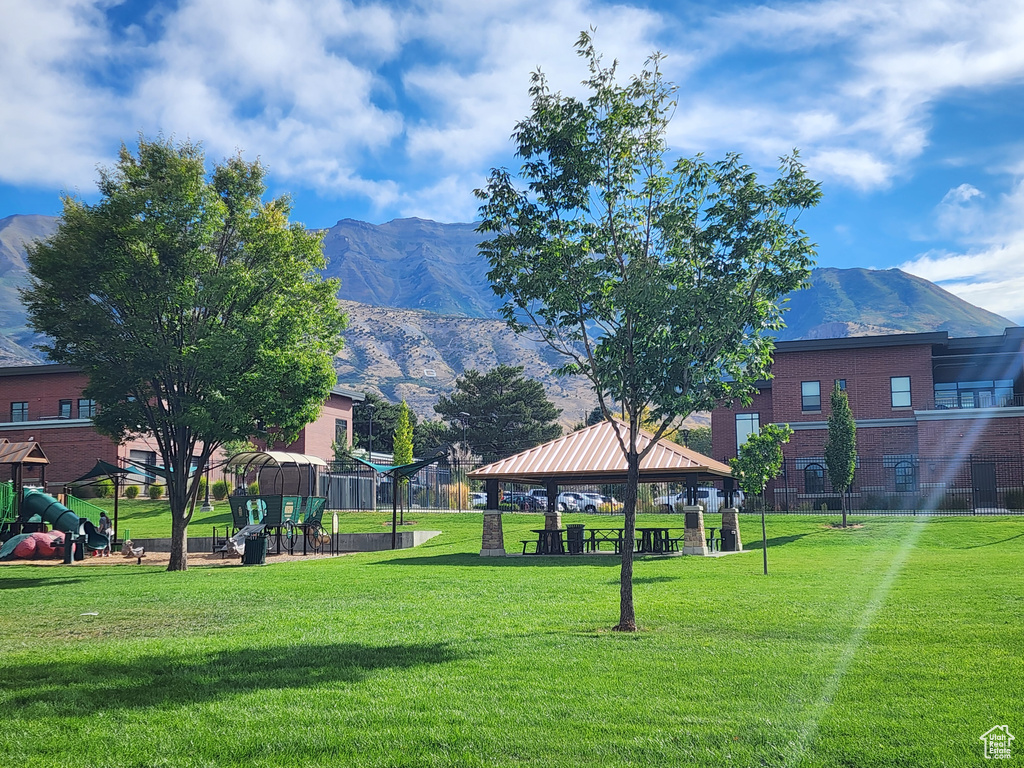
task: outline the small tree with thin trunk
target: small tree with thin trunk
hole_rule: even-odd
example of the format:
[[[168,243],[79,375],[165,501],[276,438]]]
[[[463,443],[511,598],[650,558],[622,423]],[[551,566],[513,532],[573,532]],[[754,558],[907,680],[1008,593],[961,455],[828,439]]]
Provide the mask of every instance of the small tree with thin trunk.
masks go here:
[[[393,465],[405,465],[413,462],[413,429],[410,419],[410,412],[406,402],[403,398],[401,404],[393,436]],[[394,492],[398,493],[400,488],[404,488],[410,479],[402,477],[395,485]],[[404,495],[399,497],[401,508],[401,523],[404,524]]]
[[[828,432],[825,445],[825,460],[830,481],[834,490],[840,494],[842,514],[842,526],[847,528],[847,498],[856,467],[856,425],[849,403],[847,393],[836,386],[831,394],[831,414],[828,421]]]
[[[761,511],[764,575],[768,574],[765,511],[766,504],[763,496],[766,484],[779,475],[783,461],[782,445],[788,442],[794,432],[788,424],[784,425],[769,424],[761,428],[758,433],[749,435],[739,452],[739,457],[729,460],[742,491],[750,496],[762,496]]]

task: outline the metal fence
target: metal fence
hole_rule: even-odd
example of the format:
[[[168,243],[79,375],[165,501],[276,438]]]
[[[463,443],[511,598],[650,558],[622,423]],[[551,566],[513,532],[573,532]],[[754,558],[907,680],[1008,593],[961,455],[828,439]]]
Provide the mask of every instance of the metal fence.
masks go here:
[[[846,508],[861,515],[908,516],[926,514],[959,515],[1024,515],[1024,457],[969,456],[961,459],[923,458],[911,455],[859,460]],[[765,503],[767,512],[797,514],[840,514],[840,496],[832,489],[824,459],[786,459],[780,478],[770,483],[763,499],[744,499],[741,510],[756,513]],[[405,510],[452,512],[484,509],[483,483],[468,480],[467,473],[477,465],[444,460],[421,470],[406,483],[399,483],[399,506]],[[334,462],[320,477],[320,492],[327,497],[330,509],[351,510],[391,510],[395,484],[357,461]],[[577,509],[597,514],[620,514],[624,490],[620,483],[582,486],[562,485],[561,492],[606,497],[607,503],[580,503]],[[681,483],[641,484],[636,508],[639,513],[665,512],[674,508],[675,496],[684,490]],[[545,500],[536,498],[540,487],[503,482],[500,507],[508,511],[543,512]],[[713,491],[702,501],[709,512],[717,512],[721,501]]]
[[[908,455],[859,460],[847,502],[847,509],[863,513],[892,515],[945,514],[1024,515],[1024,457],[969,456],[955,459],[919,457]],[[841,509],[841,500],[831,485],[824,459],[786,459],[780,477],[769,485],[764,497],[768,511],[796,513],[820,512],[835,513]],[[757,508],[758,500],[750,500],[749,509]]]

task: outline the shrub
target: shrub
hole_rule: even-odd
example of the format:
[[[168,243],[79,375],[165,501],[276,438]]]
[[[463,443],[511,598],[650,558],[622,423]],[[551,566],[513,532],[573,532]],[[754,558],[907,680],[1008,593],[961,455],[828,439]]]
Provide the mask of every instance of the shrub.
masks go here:
[[[1020,510],[1024,509],[1024,490],[1019,489],[1007,491],[1004,496],[1004,505],[1007,509],[1016,510]]]
[[[211,488],[214,499],[218,501],[224,501],[230,494],[232,489],[229,481],[223,479],[214,482]]]
[[[951,494],[947,493],[936,505],[936,509],[941,510],[964,510],[969,508],[969,502],[965,495]]]
[[[259,495],[259,485],[257,481],[248,484],[247,489],[248,495]]]
[[[199,478],[199,488],[198,490],[199,498],[205,498],[206,496],[207,486],[208,484],[206,476]]]
[[[112,480],[108,478],[103,478],[94,485],[96,498],[108,498],[113,496],[114,490],[114,484]]]
[[[469,488],[467,484],[460,482],[449,485],[449,509],[467,509],[471,508],[469,497]]]
[[[148,489],[148,494],[151,499],[156,500],[160,499],[163,495],[164,490],[164,486],[157,484],[151,484]]]
[[[124,494],[127,499],[134,499],[138,497],[139,493],[139,486],[135,485],[129,485],[125,487]]]

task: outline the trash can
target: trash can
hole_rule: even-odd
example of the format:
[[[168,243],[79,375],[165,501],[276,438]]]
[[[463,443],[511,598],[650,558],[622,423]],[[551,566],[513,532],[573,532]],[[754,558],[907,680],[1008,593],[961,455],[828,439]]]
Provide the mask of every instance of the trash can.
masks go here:
[[[584,548],[584,524],[568,524],[566,527],[567,531],[566,535],[568,552],[570,554],[583,554]]]
[[[737,545],[738,533],[736,529],[723,528],[721,532],[721,547],[722,551],[730,552],[735,551],[738,549]]]
[[[256,535],[252,536],[247,536],[245,542],[245,547],[242,560],[242,565],[262,565],[266,563],[266,559],[269,543],[269,538],[265,535]]]

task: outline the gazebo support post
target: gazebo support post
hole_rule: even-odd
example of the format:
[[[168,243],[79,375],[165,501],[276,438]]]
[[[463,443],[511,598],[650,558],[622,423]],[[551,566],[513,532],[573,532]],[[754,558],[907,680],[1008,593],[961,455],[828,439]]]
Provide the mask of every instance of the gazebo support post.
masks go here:
[[[742,551],[742,545],[739,527],[738,509],[734,505],[734,480],[726,477],[723,481],[723,488],[725,496],[725,505],[721,511],[722,515],[722,551]]]
[[[483,515],[482,546],[480,556],[506,556],[503,540],[503,526],[502,513],[499,507],[498,490],[498,481],[494,479],[489,479],[484,482],[487,499],[486,508]]]
[[[682,510],[685,516],[685,523],[683,555],[708,555],[703,516],[703,507],[697,503],[693,505],[685,505]]]
[[[558,503],[559,485],[557,481],[549,481],[545,484],[547,495],[547,508],[545,514],[545,530],[557,530],[561,528],[561,513]]]

